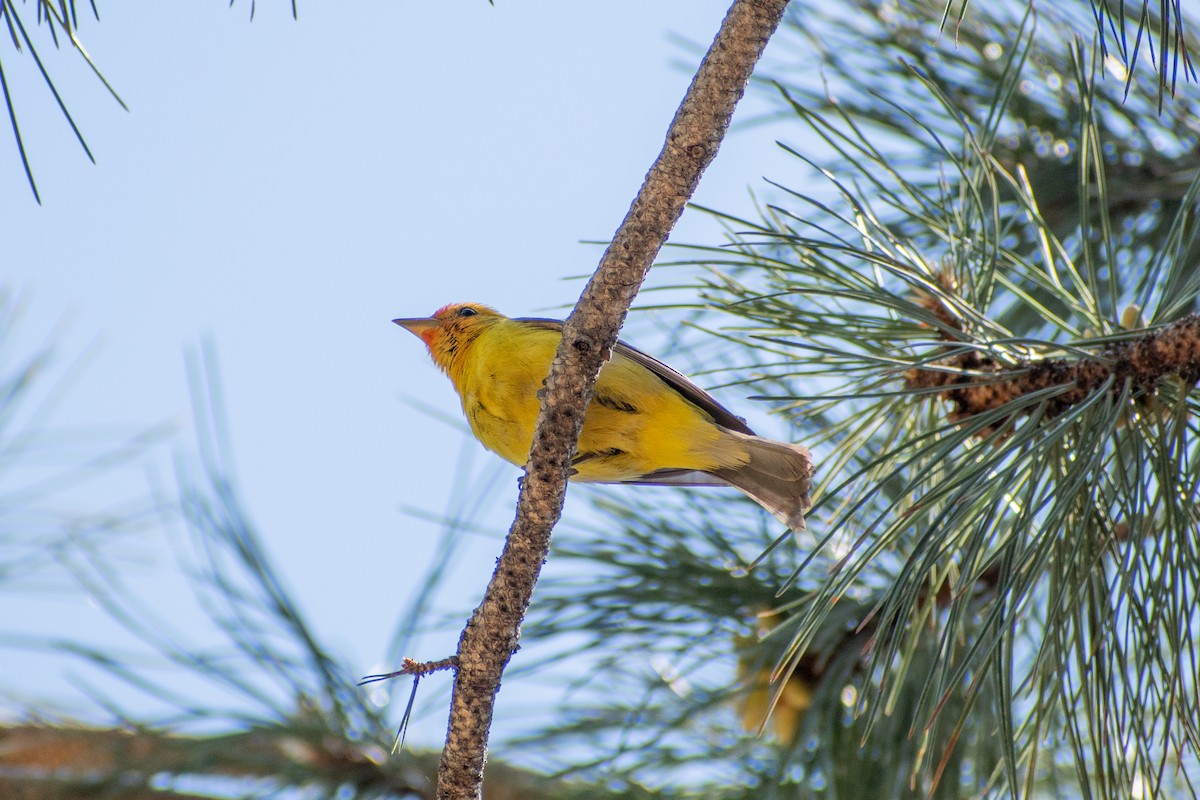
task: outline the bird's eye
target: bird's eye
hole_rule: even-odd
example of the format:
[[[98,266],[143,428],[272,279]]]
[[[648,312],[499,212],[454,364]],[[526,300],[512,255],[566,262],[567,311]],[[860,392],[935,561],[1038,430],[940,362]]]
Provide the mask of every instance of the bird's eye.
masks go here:
[[[468,307],[462,307],[457,312],[458,317],[468,317],[476,315],[478,313],[475,309]]]

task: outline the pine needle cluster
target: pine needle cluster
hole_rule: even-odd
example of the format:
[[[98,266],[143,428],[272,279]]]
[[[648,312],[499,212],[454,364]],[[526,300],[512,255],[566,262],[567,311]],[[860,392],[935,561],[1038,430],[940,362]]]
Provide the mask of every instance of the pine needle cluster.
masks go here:
[[[667,769],[705,797],[1179,796],[1200,793],[1199,656],[1200,497],[1200,340],[1197,214],[1200,121],[1184,98],[1158,105],[1157,86],[1133,80],[1101,46],[1074,38],[1082,18],[1059,9],[1038,15],[1017,4],[972,9],[950,42],[939,40],[923,4],[861,3],[848,10],[795,14],[790,31],[796,53],[819,52],[822,84],[814,87],[812,63],[780,61],[761,89],[778,97],[779,115],[808,131],[806,145],[781,144],[817,177],[798,189],[779,181],[759,220],[724,217],[730,240],[721,247],[696,247],[687,262],[708,270],[700,291],[747,377],[818,457],[820,485],[808,532],[796,548],[701,498],[690,508],[631,505],[613,511],[615,530],[572,537],[566,555],[592,565],[607,579],[554,587],[539,633],[597,631],[589,645],[609,653],[595,679],[611,689],[581,704],[576,721],[548,734],[609,744],[615,755],[588,767],[639,783]]]

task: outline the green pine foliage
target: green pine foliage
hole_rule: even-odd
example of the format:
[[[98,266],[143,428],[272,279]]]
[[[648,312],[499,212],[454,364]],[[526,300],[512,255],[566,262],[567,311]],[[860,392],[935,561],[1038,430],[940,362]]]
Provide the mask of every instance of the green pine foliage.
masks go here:
[[[559,766],[639,783],[667,773],[703,797],[1120,797],[1197,795],[1198,763],[1200,545],[1198,539],[1200,324],[1195,315],[1200,276],[1196,238],[1200,120],[1182,98],[1158,108],[1157,85],[1144,85],[1095,44],[1074,38],[1082,18],[1058,8],[1038,16],[1018,4],[973,8],[954,36],[938,40],[925,6],[859,2],[850,10],[795,13],[762,91],[773,92],[797,133],[782,145],[820,177],[799,187],[780,183],[757,220],[725,218],[730,240],[722,247],[695,247],[689,262],[708,271],[699,289],[745,378],[817,455],[819,485],[808,531],[795,543],[762,529],[727,501],[696,497],[690,506],[607,505],[613,529],[573,533],[558,555],[589,565],[591,580],[565,581],[539,592],[533,638],[584,631],[601,664],[572,719],[537,742],[582,739],[611,757]],[[775,717],[757,738],[755,714],[763,675],[771,675]]]
[[[596,490],[599,522],[559,532],[553,568],[536,595],[518,670],[573,657],[591,665],[557,724],[520,742],[494,741],[494,755],[536,765],[568,782],[488,766],[496,797],[890,798],[1195,796],[1200,794],[1198,493],[1200,341],[1197,212],[1200,122],[1187,95],[1195,23],[1176,5],[1061,4],[1032,13],[1025,4],[854,3],[795,7],[757,90],[772,98],[798,175],[774,184],[757,220],[723,216],[729,241],[683,249],[721,356],[818,458],[819,482],[807,532],[785,535],[752,504],[720,492],[645,488]],[[205,796],[430,797],[431,754],[388,754],[398,720],[369,702],[355,670],[320,641],[266,555],[229,476],[229,450],[218,414],[199,413],[200,460],[180,460],[178,556],[204,618],[225,635],[220,646],[201,650],[125,586],[121,573],[77,536],[55,538],[53,552],[31,546],[27,493],[10,493],[0,520],[0,584],[31,567],[73,577],[142,645],[138,655],[57,639],[3,643],[71,655],[89,672],[126,684],[170,710],[154,719],[108,704],[119,731],[41,715],[32,727],[0,728],[7,746],[0,792],[6,796]],[[20,405],[43,362],[1,371],[0,455],[13,464],[28,450]],[[0,0],[0,12],[22,54],[34,52],[19,15],[35,8],[52,30],[75,34],[75,6]],[[42,737],[104,758],[42,769],[15,745]],[[231,700],[227,709],[197,706],[186,689],[196,679],[217,684]],[[0,331],[9,326],[13,308],[0,299]],[[1104,39],[1075,38],[1100,24]],[[218,405],[198,391],[200,411]]]

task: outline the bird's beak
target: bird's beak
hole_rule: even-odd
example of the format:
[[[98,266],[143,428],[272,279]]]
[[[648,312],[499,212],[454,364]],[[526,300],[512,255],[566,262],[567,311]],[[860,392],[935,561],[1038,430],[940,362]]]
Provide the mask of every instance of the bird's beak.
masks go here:
[[[427,333],[437,329],[441,324],[441,320],[434,318],[413,318],[409,319],[395,319],[392,321],[420,338],[425,339]]]

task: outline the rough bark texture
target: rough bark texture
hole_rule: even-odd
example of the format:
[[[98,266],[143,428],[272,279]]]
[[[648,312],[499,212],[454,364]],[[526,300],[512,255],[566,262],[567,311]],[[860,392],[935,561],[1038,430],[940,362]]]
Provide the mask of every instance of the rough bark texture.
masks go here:
[[[1089,357],[1026,360],[1005,365],[978,350],[970,350],[938,362],[937,369],[913,368],[906,375],[906,387],[917,390],[942,389],[935,395],[953,404],[950,419],[958,423],[999,409],[1031,394],[1058,388],[1059,392],[1045,398],[1040,411],[1043,420],[1051,420],[1075,407],[1103,389],[1115,398],[1128,389],[1143,408],[1154,409],[1157,386],[1170,376],[1176,376],[1189,388],[1200,382],[1200,316],[1193,314],[1124,342],[1114,344]],[[963,330],[959,322],[935,299],[929,306],[949,330]],[[1011,423],[1015,417],[1032,413],[1037,406],[1019,405],[1011,417],[979,431],[984,436]],[[958,340],[948,335],[942,337],[958,345]]]
[[[951,420],[960,421],[997,409],[1026,395],[1061,386],[1061,393],[1047,399],[1043,418],[1052,420],[1090,397],[1104,385],[1114,397],[1124,391],[1127,384],[1134,395],[1145,400],[1153,397],[1158,383],[1170,375],[1178,376],[1189,387],[1200,381],[1200,317],[1191,315],[1161,328],[1149,331],[1137,338],[1108,347],[1092,358],[1048,359],[1007,366],[974,351],[964,354],[954,366],[963,371],[959,373],[942,370],[914,370],[908,381],[908,387],[919,389],[946,388],[938,395],[954,404]]]
[[[595,379],[614,342],[630,305],[647,272],[722,141],[736,105],[763,50],[782,17],[788,0],[735,0],[669,128],[665,145],[565,326],[563,337],[544,389],[542,407],[518,502],[516,517],[484,599],[461,635],[448,732],[439,770],[437,798],[479,798],[494,703],[504,669],[518,645],[520,626],[549,547],[551,531],[561,512],[569,470]]]

